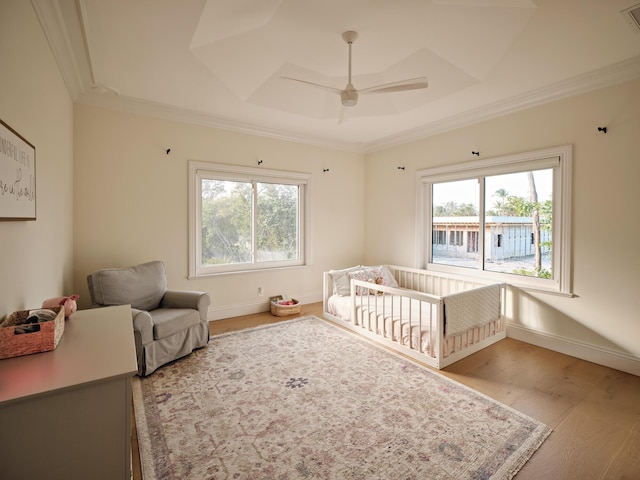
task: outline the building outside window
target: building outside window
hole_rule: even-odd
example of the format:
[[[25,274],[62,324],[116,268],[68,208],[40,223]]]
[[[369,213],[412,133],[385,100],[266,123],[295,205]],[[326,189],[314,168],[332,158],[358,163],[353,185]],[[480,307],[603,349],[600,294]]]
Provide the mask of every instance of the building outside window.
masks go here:
[[[571,146],[419,171],[419,218],[421,238],[448,238],[449,242],[419,242],[422,247],[418,253],[422,268],[483,276],[531,288],[570,293],[570,184]]]

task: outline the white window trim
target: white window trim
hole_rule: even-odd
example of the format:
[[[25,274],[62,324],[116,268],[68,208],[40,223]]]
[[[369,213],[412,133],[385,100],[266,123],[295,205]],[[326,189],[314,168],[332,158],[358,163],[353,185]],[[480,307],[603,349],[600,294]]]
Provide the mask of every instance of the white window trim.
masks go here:
[[[572,296],[571,264],[572,266],[571,215],[572,144],[562,146],[452,165],[441,166],[417,171],[416,196],[416,265],[427,270],[441,271],[481,277],[503,282],[528,290]],[[553,233],[554,237],[553,252],[553,279],[544,279],[443,265],[430,263],[431,249],[426,248],[427,243],[431,245],[432,233],[431,183],[460,180],[526,170],[530,166],[536,169],[555,167],[559,170],[554,174],[553,197]],[[484,209],[484,191],[480,194],[481,209]],[[484,245],[480,244],[479,248],[481,253]]]
[[[196,278],[217,275],[253,271],[261,271],[277,268],[288,268],[302,266],[311,264],[311,237],[310,230],[311,208],[311,174],[305,173],[216,163],[191,160],[188,163],[189,175],[189,274],[188,278]],[[299,238],[300,258],[297,262],[271,262],[234,265],[226,265],[222,267],[202,267],[199,261],[201,249],[198,233],[202,230],[200,210],[201,194],[201,177],[212,177],[245,180],[249,179],[303,185],[303,207],[300,212],[301,217],[300,221],[301,227]]]

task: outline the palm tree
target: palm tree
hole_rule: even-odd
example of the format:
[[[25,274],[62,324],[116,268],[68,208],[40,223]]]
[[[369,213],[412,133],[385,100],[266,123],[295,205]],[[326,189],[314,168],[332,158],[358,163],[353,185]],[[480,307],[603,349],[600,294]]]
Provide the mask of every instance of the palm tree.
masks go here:
[[[534,246],[534,256],[535,254],[534,263],[536,272],[540,272],[542,267],[541,244],[540,223],[538,207],[538,197],[533,172],[527,172],[527,176],[530,193],[530,201],[533,207],[531,214],[533,224]]]
[[[500,188],[494,192],[493,196],[499,198],[494,205],[497,215],[504,215],[506,207],[506,200],[510,193],[504,188]]]
[[[522,197],[512,196],[508,196],[506,202],[506,206],[514,215],[523,217],[524,216],[532,218],[532,229],[534,249],[534,268],[537,276],[545,276],[546,279],[550,273],[542,270],[542,244],[541,231],[543,227],[540,220],[541,213],[545,218],[544,228],[551,229],[550,216],[551,218],[551,202],[547,201],[540,204],[538,201],[538,195],[533,172],[526,172],[527,179],[529,187],[529,199]],[[549,243],[548,247],[551,247]]]
[[[496,190],[493,196],[498,198],[494,205],[495,210],[495,214],[499,216],[518,216],[519,214],[518,210],[514,207],[511,201],[511,197],[506,189],[502,188]]]

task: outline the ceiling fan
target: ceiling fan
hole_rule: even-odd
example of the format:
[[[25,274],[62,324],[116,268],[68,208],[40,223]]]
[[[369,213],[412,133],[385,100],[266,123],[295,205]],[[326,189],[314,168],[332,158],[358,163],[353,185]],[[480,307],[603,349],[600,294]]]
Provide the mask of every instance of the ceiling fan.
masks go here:
[[[349,52],[348,71],[348,82],[345,88],[341,90],[336,88],[315,83],[304,80],[283,76],[282,78],[302,83],[331,92],[336,93],[340,95],[342,105],[348,107],[357,105],[359,94],[387,93],[419,89],[428,88],[427,78],[423,76],[415,78],[374,86],[359,90],[352,85],[351,70],[352,44],[358,37],[358,33],[354,31],[347,31],[342,34],[343,39],[348,45]]]

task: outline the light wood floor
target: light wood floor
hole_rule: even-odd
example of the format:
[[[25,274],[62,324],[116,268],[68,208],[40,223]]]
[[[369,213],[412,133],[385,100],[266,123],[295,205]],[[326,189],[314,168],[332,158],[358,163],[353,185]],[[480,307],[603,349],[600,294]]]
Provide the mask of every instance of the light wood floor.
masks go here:
[[[552,434],[518,474],[515,480],[539,480],[640,479],[640,377],[635,376],[507,338],[442,370],[445,375],[540,421],[553,428]],[[211,334],[217,334],[290,319],[296,317],[275,317],[266,312],[257,314],[211,322]],[[133,458],[134,480],[141,480],[134,421]],[[310,313],[322,318],[322,303],[303,305],[301,315]]]

